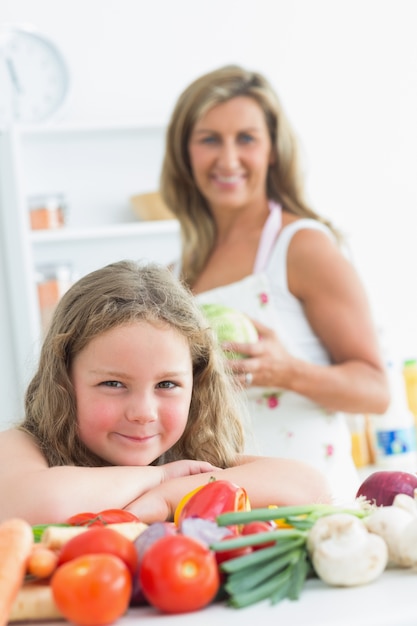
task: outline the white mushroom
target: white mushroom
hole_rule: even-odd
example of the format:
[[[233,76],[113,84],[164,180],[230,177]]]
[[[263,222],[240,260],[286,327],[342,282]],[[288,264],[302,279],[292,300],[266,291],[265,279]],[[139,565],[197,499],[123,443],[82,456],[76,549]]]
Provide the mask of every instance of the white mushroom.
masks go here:
[[[417,517],[405,527],[399,539],[397,554],[399,558],[399,564],[404,567],[417,567]]]
[[[378,535],[383,538],[386,543],[388,548],[389,562],[393,565],[407,567],[415,560],[407,554],[407,544],[404,535],[408,526],[412,523],[417,525],[417,508],[413,498],[405,494],[398,494],[395,498],[392,506],[383,506],[375,508],[369,516],[365,518],[364,522],[369,531]],[[408,534],[413,535],[413,531],[411,528]]]
[[[307,541],[307,546],[314,569],[318,576],[329,585],[338,586],[352,586],[365,584],[374,580],[382,574],[388,562],[388,550],[383,538],[369,532],[361,519],[346,513],[338,513],[320,518],[311,529]]]

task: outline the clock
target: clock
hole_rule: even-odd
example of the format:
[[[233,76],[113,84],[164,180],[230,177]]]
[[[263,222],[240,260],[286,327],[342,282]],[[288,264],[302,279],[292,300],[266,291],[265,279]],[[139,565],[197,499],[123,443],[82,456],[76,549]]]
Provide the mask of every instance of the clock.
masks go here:
[[[33,124],[42,123],[50,120],[61,110],[67,98],[69,87],[69,72],[67,64],[62,54],[55,44],[47,37],[40,33],[31,25],[5,27],[0,32],[0,127],[8,126],[12,123]]]

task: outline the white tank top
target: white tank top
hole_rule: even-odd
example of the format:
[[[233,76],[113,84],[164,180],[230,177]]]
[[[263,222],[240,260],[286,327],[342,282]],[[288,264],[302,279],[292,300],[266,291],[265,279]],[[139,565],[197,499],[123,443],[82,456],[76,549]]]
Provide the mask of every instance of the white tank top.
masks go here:
[[[351,439],[344,414],[328,411],[305,397],[287,390],[276,388],[252,387],[244,392],[248,402],[251,422],[247,429],[247,453],[268,456],[294,458],[308,462],[326,474],[331,485],[335,502],[343,503],[352,502],[360,482],[351,454]],[[281,208],[276,203],[270,203],[271,212],[262,234],[253,273],[239,281],[198,294],[196,298],[199,303],[219,303],[239,309],[260,322],[274,329],[287,350],[296,357],[312,363],[324,365],[331,363],[329,356],[317,335],[313,332],[299,300],[292,295],[288,288],[287,275],[287,252],[293,235],[303,228],[318,229],[333,238],[331,231],[324,225],[314,219],[299,219],[281,229]]]

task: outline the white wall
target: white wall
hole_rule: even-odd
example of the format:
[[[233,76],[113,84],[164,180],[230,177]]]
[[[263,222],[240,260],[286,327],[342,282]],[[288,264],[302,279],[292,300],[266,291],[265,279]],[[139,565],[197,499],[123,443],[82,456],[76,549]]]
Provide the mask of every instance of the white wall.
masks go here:
[[[313,207],[333,220],[349,237],[355,261],[365,283],[376,318],[385,335],[388,348],[400,358],[417,356],[417,252],[415,247],[417,200],[417,38],[415,34],[417,3],[411,0],[213,0],[206,4],[190,0],[3,0],[0,18],[5,22],[30,22],[55,40],[67,57],[72,73],[72,93],[63,118],[70,122],[148,120],[166,121],[179,93],[196,75],[223,64],[235,62],[266,73],[277,89],[301,141],[304,153],[308,195]]]

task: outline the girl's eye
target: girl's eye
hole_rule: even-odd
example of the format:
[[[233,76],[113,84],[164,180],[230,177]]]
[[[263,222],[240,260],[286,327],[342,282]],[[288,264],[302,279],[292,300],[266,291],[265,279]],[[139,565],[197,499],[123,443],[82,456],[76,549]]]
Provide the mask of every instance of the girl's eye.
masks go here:
[[[108,387],[112,387],[117,388],[123,386],[121,385],[123,384],[118,381],[105,381],[102,383],[101,384]]]
[[[168,389],[175,388],[177,385],[174,383],[170,381],[163,381],[159,383],[158,383],[157,387],[159,388]]]

